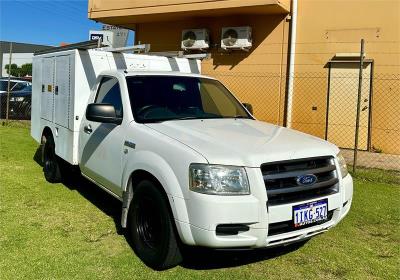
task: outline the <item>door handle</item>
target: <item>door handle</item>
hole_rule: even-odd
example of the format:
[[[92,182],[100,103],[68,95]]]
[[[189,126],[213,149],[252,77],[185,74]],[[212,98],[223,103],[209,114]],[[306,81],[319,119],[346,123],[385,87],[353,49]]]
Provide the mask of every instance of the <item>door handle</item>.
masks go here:
[[[91,134],[93,130],[92,129],[91,125],[90,124],[85,126],[84,127],[84,132],[87,134]]]

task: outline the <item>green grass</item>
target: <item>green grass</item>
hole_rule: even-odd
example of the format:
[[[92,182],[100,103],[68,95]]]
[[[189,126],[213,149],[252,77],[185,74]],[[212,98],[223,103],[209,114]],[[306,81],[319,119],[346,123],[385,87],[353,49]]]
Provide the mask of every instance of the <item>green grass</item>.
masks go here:
[[[396,171],[384,170],[379,169],[363,168],[357,168],[356,172],[354,175],[351,171],[353,178],[354,178],[364,182],[368,182],[383,183],[400,185],[400,172]]]
[[[398,279],[400,272],[400,189],[399,174],[394,172],[390,173],[374,170],[360,170],[355,179],[355,192],[353,208],[344,221],[327,233],[313,239],[301,247],[290,247],[283,250],[261,250],[249,252],[235,252],[193,251],[188,259],[182,266],[163,272],[155,272],[145,266],[136,256],[127,242],[118,225],[120,216],[120,204],[88,182],[83,181],[67,186],[60,184],[53,185],[45,182],[40,165],[33,160],[38,145],[29,137],[29,125],[19,123],[12,123],[7,126],[0,126],[0,279],[220,279]]]

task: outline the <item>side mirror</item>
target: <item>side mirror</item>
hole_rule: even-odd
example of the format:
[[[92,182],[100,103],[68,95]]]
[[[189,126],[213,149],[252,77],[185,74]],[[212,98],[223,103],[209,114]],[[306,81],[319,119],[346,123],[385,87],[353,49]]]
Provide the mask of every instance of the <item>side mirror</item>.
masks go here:
[[[243,106],[249,111],[252,116],[253,114],[253,106],[251,104],[247,103],[243,103]]]
[[[92,103],[94,104],[90,104],[87,106],[86,115],[86,119],[90,121],[104,123],[111,123],[119,125],[122,123],[122,118],[118,118],[116,115],[116,111],[113,105],[112,104],[100,103]]]

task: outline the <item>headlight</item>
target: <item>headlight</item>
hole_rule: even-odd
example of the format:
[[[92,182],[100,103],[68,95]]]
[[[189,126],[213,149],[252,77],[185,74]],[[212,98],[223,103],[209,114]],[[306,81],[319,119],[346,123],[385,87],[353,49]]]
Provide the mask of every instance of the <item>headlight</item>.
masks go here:
[[[12,102],[20,102],[24,101],[24,97],[11,97],[10,100]]]
[[[189,169],[190,175],[190,190],[196,192],[205,194],[216,195],[246,195],[250,194],[249,182],[248,181],[247,174],[244,168],[240,167],[214,165],[200,164],[191,164]]]
[[[341,172],[342,178],[346,177],[348,175],[348,171],[346,162],[341,152],[339,152],[337,156],[337,158]]]

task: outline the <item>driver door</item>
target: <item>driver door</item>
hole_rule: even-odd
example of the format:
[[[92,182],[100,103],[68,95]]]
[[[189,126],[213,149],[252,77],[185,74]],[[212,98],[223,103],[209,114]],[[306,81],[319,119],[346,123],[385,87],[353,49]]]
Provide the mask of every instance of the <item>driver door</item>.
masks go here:
[[[80,150],[80,167],[84,175],[105,187],[118,196],[122,196],[121,184],[122,168],[123,148],[126,128],[124,129],[125,122],[123,121],[121,125],[107,123],[103,123],[88,121],[84,115],[81,126],[79,140]],[[117,117],[123,118],[124,114],[120,83],[116,77],[106,76],[102,76],[98,89],[94,99],[94,103],[107,103],[115,106]]]

